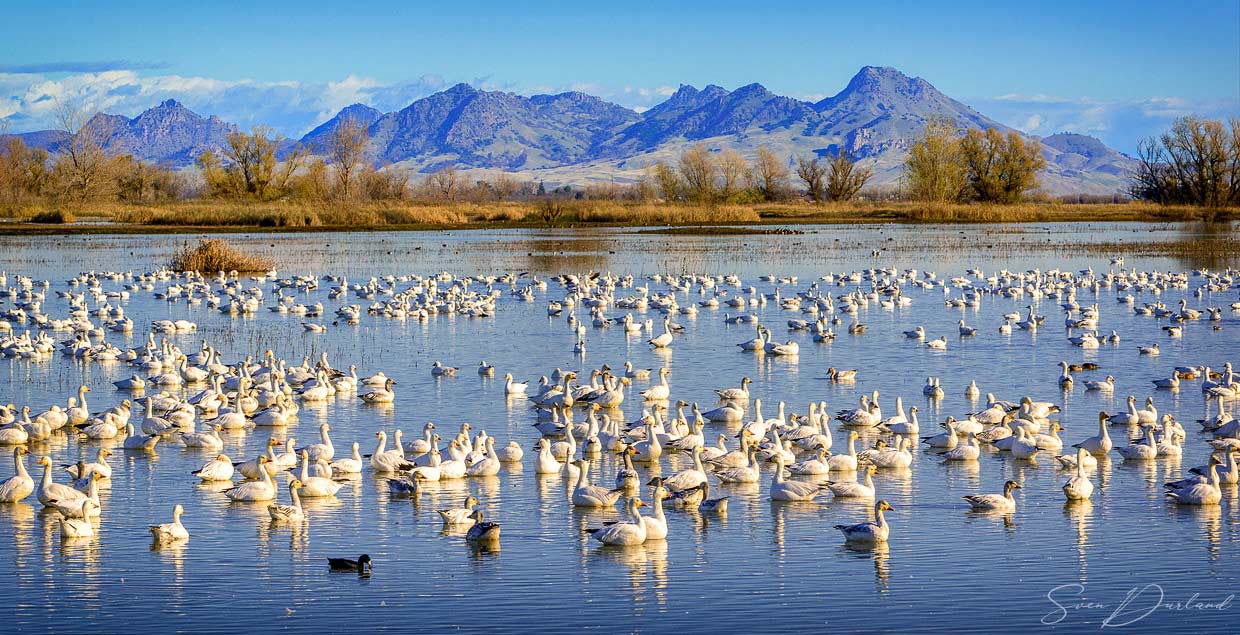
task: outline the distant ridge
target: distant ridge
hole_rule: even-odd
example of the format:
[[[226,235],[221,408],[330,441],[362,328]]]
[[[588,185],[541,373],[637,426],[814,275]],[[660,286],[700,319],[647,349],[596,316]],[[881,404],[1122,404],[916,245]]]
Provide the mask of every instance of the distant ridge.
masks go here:
[[[868,66],[861,69],[839,93],[814,103],[777,95],[756,82],[731,91],[711,84],[701,89],[684,84],[664,102],[639,113],[581,92],[526,96],[459,85],[414,101],[399,111],[385,113],[363,104],[351,104],[300,139],[311,150],[321,149],[342,120],[351,119],[366,125],[370,136],[369,156],[373,162],[427,172],[446,166],[514,171],[555,182],[634,178],[655,160],[673,160],[680,151],[700,141],[712,149],[733,148],[749,156],[764,146],[780,156],[827,155],[844,148],[874,165],[876,185],[896,183],[906,152],[931,117],[944,117],[962,128],[1012,129],[945,95],[922,78],[908,76],[893,68]],[[107,132],[105,145],[153,161],[189,166],[202,151],[219,151],[234,126],[215,117],[201,117],[171,99],[131,119],[99,114],[90,123]],[[1048,165],[1043,177],[1044,189],[1052,193],[1111,193],[1123,190],[1134,160],[1085,135],[1061,133],[1041,139]],[[64,140],[61,133],[42,131],[19,135],[30,145],[54,149]]]

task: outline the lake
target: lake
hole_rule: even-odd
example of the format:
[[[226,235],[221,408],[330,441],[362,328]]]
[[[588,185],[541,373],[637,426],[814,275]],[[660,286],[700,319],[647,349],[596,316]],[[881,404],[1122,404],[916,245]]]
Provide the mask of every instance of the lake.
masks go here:
[[[276,259],[281,275],[336,275],[361,284],[373,276],[533,274],[549,283],[526,302],[501,283],[494,318],[438,314],[424,321],[367,315],[372,299],[329,298],[330,281],[295,298],[326,307],[322,320],[267,311],[241,317],[135,290],[123,305],[136,329],[106,338],[123,349],[143,346],[152,320],[187,319],[198,332],[167,336],[189,354],[207,339],[228,363],[269,350],[292,365],[324,353],[337,369],[357,364],[359,376],[382,371],[397,381],[393,405],[367,405],[351,394],[304,405],[294,426],[224,433],[224,452],[238,462],[259,455],[270,437],[315,443],[319,424],[330,423],[338,457],[355,441],[371,453],[377,431],[402,430],[409,442],[432,420],[447,442],[465,423],[525,449],[524,462],[493,477],[432,482],[420,504],[390,497],[386,479],[367,469],[330,500],[307,501],[303,528],[271,526],[265,504],[234,503],[190,474],[215,454],[162,440],[154,456],[122,451],[116,441],[90,441],[62,433],[31,446],[27,464],[37,480],[35,457],[50,455],[56,465],[92,459],[100,446],[115,447],[96,537],[80,544],[63,544],[55,511],[44,511],[34,497],[0,507],[0,574],[11,594],[2,614],[8,630],[61,632],[392,631],[461,629],[494,632],[700,632],[822,629],[981,632],[1036,629],[1095,630],[1106,620],[1135,632],[1233,631],[1237,607],[1217,606],[1240,586],[1240,504],[1236,486],[1225,486],[1220,506],[1178,506],[1163,499],[1163,484],[1208,461],[1210,447],[1196,420],[1213,413],[1195,379],[1174,392],[1153,389],[1176,365],[1221,367],[1240,353],[1238,291],[1195,294],[1205,278],[1191,270],[1235,266],[1235,254],[1161,253],[1148,245],[1191,243],[1203,235],[1234,234],[1237,228],[1102,223],[999,226],[810,226],[789,234],[681,235],[626,229],[575,229],[234,235],[229,242]],[[811,402],[826,401],[830,412],[856,407],[860,396],[878,390],[885,415],[901,403],[919,409],[922,437],[939,432],[938,422],[986,408],[986,397],[1054,401],[1068,445],[1096,434],[1098,411],[1122,412],[1129,394],[1175,416],[1188,432],[1181,458],[1127,463],[1114,453],[1099,462],[1092,501],[1067,505],[1060,487],[1074,472],[1059,469],[1050,452],[1031,462],[984,447],[977,463],[946,464],[922,445],[908,470],[879,470],[875,488],[890,505],[891,540],[878,548],[848,547],[833,526],[868,520],[872,503],[820,496],[814,502],[771,502],[769,464],[758,484],[712,486],[712,496],[731,496],[727,515],[667,510],[669,537],[632,548],[603,547],[584,531],[621,517],[619,510],[574,508],[564,476],[534,474],[534,410],[526,400],[504,398],[503,373],[534,382],[558,368],[588,375],[604,364],[618,370],[628,359],[639,368],[670,368],[671,397],[715,408],[715,392],[749,378],[768,418],[780,404],[802,416]],[[645,279],[652,274],[736,274],[744,286],[718,288],[793,296],[825,275],[879,269],[934,271],[940,281],[979,271],[1186,271],[1189,288],[1152,292],[1080,289],[1078,303],[1099,305],[1101,335],[1117,332],[1122,342],[1086,351],[1067,342],[1059,299],[983,295],[979,307],[947,308],[943,288],[902,287],[912,305],[885,311],[875,303],[859,309],[867,332],[851,336],[845,315],[832,342],[817,343],[784,323],[806,316],[772,301],[751,309],[779,340],[800,343],[795,358],[742,352],[735,345],[754,337],[754,325],[725,323],[728,306],[672,317],[685,328],[668,350],[657,350],[619,328],[593,329],[583,306],[586,352],[578,356],[566,315],[548,317],[547,304],[566,295],[553,275],[611,271],[662,294],[668,286]],[[50,283],[42,310],[53,318],[67,317],[66,280],[86,271],[146,272],[159,268],[190,235],[101,235],[54,237],[0,236],[0,270]],[[45,361],[0,357],[0,401],[41,412],[88,385],[91,411],[107,409],[132,396],[111,384],[138,372],[123,362],[85,362],[57,354]],[[459,532],[445,531],[434,510],[457,506],[469,492],[503,531],[499,549],[472,548]],[[1139,316],[1115,298],[1128,293],[1143,303],[1223,308],[1221,321],[1187,323],[1182,339],[1165,335],[1166,319]],[[1021,482],[1015,514],[973,514],[961,496],[1000,491],[1006,479]],[[182,546],[153,548],[147,525],[166,522],[179,502],[191,539]],[[1047,318],[1042,330],[999,334],[1002,315],[1029,306]],[[329,573],[326,557],[373,557],[373,576]],[[614,417],[636,421],[649,380],[634,380]],[[1059,361],[1098,363],[1067,392],[1058,387]],[[641,481],[691,465],[687,455],[665,455],[656,466],[639,466]],[[591,462],[594,483],[612,484],[618,458],[605,452]],[[919,324],[931,338],[947,335],[947,350],[935,351],[901,333]],[[360,324],[331,323],[342,304],[361,304]],[[855,385],[825,380],[827,367],[859,369]],[[726,433],[734,450],[737,427],[711,423],[705,429],[707,444]],[[839,296],[870,284],[819,282],[819,292]],[[1115,376],[1114,393],[1085,391],[1083,380]],[[936,400],[922,394],[927,376],[939,377],[945,394]],[[675,297],[683,307],[709,297],[695,285]],[[275,286],[242,278],[243,287],[261,287],[267,307],[275,303]],[[431,376],[435,360],[461,368],[456,377]],[[844,452],[848,432],[833,420],[834,452]],[[0,479],[12,475],[11,449],[0,447]],[[661,315],[651,309],[631,312],[660,331]],[[1139,356],[1137,346],[1158,342],[1161,356]],[[980,330],[973,338],[956,335],[961,319]],[[859,451],[884,435],[867,429],[858,442]],[[483,359],[497,368],[493,379],[474,372]],[[326,333],[305,332],[303,320],[328,324]],[[972,379],[984,395],[976,402],[963,394]],[[1118,444],[1137,428],[1110,426]],[[763,281],[767,277],[797,277],[796,284]],[[615,297],[637,296],[633,287],[620,287]]]

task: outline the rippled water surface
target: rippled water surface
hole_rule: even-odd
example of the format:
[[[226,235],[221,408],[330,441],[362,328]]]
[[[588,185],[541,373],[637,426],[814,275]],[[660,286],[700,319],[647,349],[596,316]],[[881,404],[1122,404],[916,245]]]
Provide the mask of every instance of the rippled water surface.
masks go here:
[[[1238,588],[1240,507],[1235,486],[1225,487],[1223,504],[1199,509],[1165,503],[1161,484],[1208,460],[1206,438],[1195,422],[1208,412],[1197,381],[1186,381],[1178,393],[1152,390],[1177,365],[1221,365],[1240,354],[1240,315],[1225,308],[1238,297],[1171,290],[1136,301],[1224,307],[1222,322],[1188,324],[1183,339],[1169,339],[1159,330],[1167,321],[1135,316],[1112,289],[1079,292],[1080,304],[1100,303],[1102,333],[1118,332],[1123,343],[1085,352],[1066,342],[1058,300],[1033,301],[1047,327],[1000,336],[1001,316],[1030,302],[986,296],[978,309],[947,309],[942,290],[905,289],[914,304],[892,311],[862,309],[865,335],[847,335],[847,317],[833,343],[813,343],[806,332],[786,333],[785,321],[803,316],[770,303],[754,310],[781,340],[798,340],[802,354],[788,359],[739,352],[735,344],[753,337],[752,326],[724,324],[727,307],[675,318],[687,331],[661,353],[618,329],[587,329],[587,353],[577,356],[565,317],[548,318],[546,303],[565,294],[553,281],[530,303],[503,292],[494,319],[441,315],[424,322],[363,316],[358,326],[332,325],[326,334],[305,333],[297,316],[267,312],[240,318],[137,291],[124,307],[139,326],[132,335],[108,334],[122,349],[142,345],[150,320],[185,318],[200,325],[197,333],[172,337],[187,352],[208,339],[229,361],[269,349],[292,362],[325,352],[336,368],[356,363],[362,376],[381,370],[399,382],[392,407],[367,406],[351,395],[303,408],[295,426],[228,434],[224,451],[236,460],[256,456],[270,436],[313,443],[320,423],[330,422],[337,449],[358,440],[369,453],[376,431],[402,429],[411,440],[432,420],[447,439],[465,422],[527,449],[524,469],[505,468],[498,477],[440,482],[419,505],[389,498],[385,481],[367,471],[330,501],[309,501],[304,529],[269,526],[265,504],[235,504],[191,475],[211,454],[161,443],[155,456],[116,453],[97,537],[77,546],[62,543],[54,512],[41,511],[36,500],[0,505],[0,577],[7,591],[1,630],[80,632],[282,630],[332,632],[461,628],[502,632],[649,631],[715,632],[826,629],[989,632],[1032,629],[1061,617],[1060,630],[1097,629],[1133,588],[1159,584],[1164,601],[1220,601]],[[962,396],[970,380],[1002,399],[1032,398],[1060,403],[1068,443],[1096,434],[1098,410],[1121,411],[1129,393],[1177,416],[1189,432],[1182,459],[1126,464],[1114,455],[1099,466],[1092,503],[1065,505],[1060,487],[1068,477],[1048,456],[1032,463],[987,449],[976,465],[942,464],[932,451],[917,451],[910,470],[877,474],[878,495],[892,503],[890,544],[866,551],[847,548],[831,525],[865,520],[871,506],[824,496],[812,503],[772,503],[768,473],[760,484],[715,488],[732,497],[726,517],[669,511],[669,539],[626,549],[601,547],[583,531],[619,517],[615,511],[573,509],[562,477],[533,474],[534,417],[528,402],[505,400],[502,380],[480,378],[473,370],[483,359],[520,378],[536,379],[558,367],[587,373],[600,366],[671,367],[672,397],[715,407],[714,389],[734,386],[747,375],[769,418],[781,402],[801,414],[811,401],[826,400],[831,411],[854,407],[860,394],[880,390],[885,413],[898,397],[919,409],[923,435],[938,432],[937,422],[986,407]],[[943,280],[968,269],[1120,269],[1103,253],[1040,247],[1042,241],[1189,239],[1190,231],[1168,226],[1102,225],[1028,228],[882,227],[812,229],[801,235],[667,236],[622,230],[266,235],[231,237],[244,248],[269,252],[287,273],[346,274],[352,283],[381,274],[480,274],[609,271],[620,274],[736,273],[764,294],[776,289],[759,275],[798,276],[797,284],[778,285],[784,297],[804,289],[820,275],[883,266],[937,271]],[[146,271],[161,265],[184,236],[81,236],[61,238],[0,237],[0,269],[51,281],[45,312],[64,318],[67,304],[52,293],[82,270]],[[110,384],[133,373],[124,363],[83,363],[58,355],[45,362],[0,358],[0,400],[40,412],[87,384],[91,410],[110,408],[126,396]],[[434,509],[458,505],[469,492],[504,530],[499,550],[472,550],[459,534],[445,533]],[[1127,629],[1233,631],[1238,608],[1162,607]],[[971,514],[961,495],[999,491],[1007,478],[1022,482],[1017,511],[1008,517]],[[168,521],[173,503],[184,504],[191,540],[181,547],[153,549],[146,525]],[[93,457],[101,443],[62,436],[30,448],[60,464]],[[372,577],[328,573],[325,557],[365,553],[376,561]],[[1103,371],[1079,374],[1077,388],[1064,394],[1056,384],[1058,361],[1097,361]],[[1128,255],[1123,268],[1183,272],[1208,263]],[[947,351],[934,352],[900,334],[918,324],[949,339]],[[639,418],[644,381],[636,381],[621,407],[625,422]],[[1080,379],[1116,376],[1115,395],[1084,391]],[[1114,623],[1140,616],[1158,599],[1152,586]],[[856,385],[826,382],[828,366],[861,369]],[[606,455],[594,460],[595,482],[612,483],[617,461]],[[946,396],[931,402],[921,391],[927,374],[940,377]],[[370,304],[352,297],[329,301],[326,284],[298,301]],[[462,367],[457,378],[432,378],[432,361]],[[672,454],[656,470],[667,476],[689,462]],[[1063,604],[1086,601],[1107,606],[1057,611],[1048,591]],[[1160,357],[1139,357],[1135,346],[1156,342],[1163,348]],[[956,336],[960,318],[981,330],[973,339]],[[702,299],[696,288],[677,297],[682,306]],[[10,453],[2,451],[0,477],[11,475]],[[711,423],[707,440],[736,430]],[[837,453],[847,434],[832,422]],[[836,296],[856,285],[823,287]],[[1116,439],[1136,433],[1112,426]]]

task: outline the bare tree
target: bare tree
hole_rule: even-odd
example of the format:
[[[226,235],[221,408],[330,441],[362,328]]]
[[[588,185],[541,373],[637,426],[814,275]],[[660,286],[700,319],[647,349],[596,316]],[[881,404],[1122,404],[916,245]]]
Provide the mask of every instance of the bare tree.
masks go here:
[[[454,166],[449,165],[432,172],[427,178],[427,184],[436,195],[446,200],[454,200],[457,196],[459,187],[457,170]]]
[[[965,166],[961,158],[957,132],[953,123],[943,118],[932,118],[927,123],[920,138],[912,146],[904,165],[904,178],[913,200],[940,202],[953,202],[962,198],[966,184]]]
[[[675,201],[681,198],[683,190],[681,180],[675,169],[661,161],[657,161],[651,168],[652,174],[652,179],[658,192],[665,201]]]
[[[703,145],[699,144],[682,153],[679,163],[679,169],[685,188],[687,197],[696,202],[707,202],[713,199],[715,195],[715,186],[716,166],[708,150]]]
[[[872,176],[872,169],[868,167],[860,167],[853,158],[852,153],[841,148],[829,163],[826,180],[825,193],[830,201],[848,201],[854,198]]]
[[[764,199],[770,201],[783,199],[786,194],[789,172],[786,162],[782,161],[766,148],[759,148],[755,160],[751,174],[751,180]]]
[[[65,137],[59,148],[55,164],[55,172],[63,181],[63,195],[70,200],[83,201],[106,194],[109,157],[103,146],[105,139],[111,134],[105,118],[99,117],[74,102],[65,101],[57,104],[55,113],[58,129]]]
[[[807,193],[814,202],[822,202],[824,195],[824,181],[826,170],[817,157],[797,157],[797,175],[806,186]]]
[[[521,184],[507,172],[501,172],[492,179],[491,186],[497,199],[502,202],[516,194],[521,189]]]
[[[720,155],[717,162],[720,180],[719,195],[722,200],[729,201],[733,199],[741,192],[748,173],[748,165],[740,153],[733,149],[726,149]]]
[[[1189,116],[1177,120],[1169,130],[1158,138],[1141,142],[1138,147],[1138,161],[1130,191],[1134,197],[1164,204],[1185,204],[1213,208],[1240,204],[1240,118],[1233,118],[1228,123]]]
[[[348,116],[333,130],[329,138],[329,154],[336,171],[337,188],[341,198],[349,198],[350,188],[357,167],[363,161],[369,138],[365,124]]]

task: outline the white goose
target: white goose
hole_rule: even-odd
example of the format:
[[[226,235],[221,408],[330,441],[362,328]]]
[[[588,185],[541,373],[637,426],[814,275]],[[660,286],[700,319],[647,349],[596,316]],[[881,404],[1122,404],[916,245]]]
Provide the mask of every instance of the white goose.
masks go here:
[[[626,515],[623,521],[600,528],[587,530],[594,539],[605,545],[630,546],[643,544],[647,539],[647,531],[639,508],[647,505],[638,498],[629,498],[625,506]]]
[[[889,526],[882,512],[894,510],[885,500],[880,500],[875,503],[874,510],[875,520],[849,525],[835,525],[834,528],[841,531],[847,542],[851,542],[869,544],[886,542],[889,535]]]
[[[1072,446],[1084,450],[1092,455],[1099,456],[1105,455],[1114,447],[1109,435],[1107,427],[1108,415],[1104,412],[1100,412],[1098,417],[1099,423],[1099,432],[1100,433]]]
[[[322,476],[311,476],[310,471],[311,460],[308,451],[304,450],[301,453],[301,470],[298,479],[302,484],[302,495],[309,498],[332,497],[342,488],[343,484]]]
[[[461,528],[471,527],[475,522],[472,516],[474,509],[479,503],[478,499],[471,495],[467,495],[461,507],[444,509],[436,511],[445,526],[453,526]]]
[[[875,489],[872,477],[877,471],[876,467],[867,463],[858,473],[858,478],[864,480],[852,481],[828,481],[827,486],[835,497],[844,498],[873,498],[875,494]]]
[[[590,463],[586,460],[577,460],[575,463],[579,470],[577,481],[571,493],[571,501],[575,506],[584,507],[612,507],[622,494],[622,490],[615,490],[589,484],[588,475]]]
[[[1021,489],[1020,484],[1010,480],[1005,482],[1003,494],[986,494],[965,496],[961,497],[968,502],[973,511],[1000,512],[1007,513],[1014,512],[1016,508],[1016,502],[1012,494],[1015,489]]]
[[[149,526],[148,530],[152,535],[155,543],[160,544],[166,544],[187,541],[190,537],[188,531],[181,522],[181,518],[184,513],[184,509],[181,504],[176,504],[173,509],[173,519],[171,523],[167,523]]]
[[[23,457],[31,452],[25,447],[17,447],[13,452],[15,474],[0,484],[0,502],[9,503],[21,501],[34,492],[35,484],[25,467]]]
[[[1078,448],[1077,453],[1076,471],[1075,475],[1064,484],[1062,489],[1065,495],[1068,500],[1085,500],[1089,499],[1093,492],[1094,486],[1086,473],[1085,457],[1090,456],[1088,452],[1083,448]]]
[[[52,463],[49,457],[45,456],[39,458],[38,464],[44,468],[42,479],[36,492],[37,499],[43,506],[50,506],[56,502],[67,503],[72,500],[85,497],[85,494],[69,486],[55,483],[52,476]]]
[[[229,457],[223,454],[219,454],[215,458],[203,465],[203,467],[191,473],[205,482],[219,482],[230,481],[235,473],[235,469]]]
[[[360,452],[360,447],[359,443],[355,442],[351,444],[351,456],[334,460],[329,464],[333,475],[340,476],[361,473],[364,464]]]
[[[807,481],[793,481],[785,480],[785,463],[782,455],[778,453],[775,457],[776,468],[773,472],[769,495],[772,500],[783,501],[807,501],[811,500],[821,493],[825,487],[821,484]]]
[[[387,434],[383,431],[378,431],[375,436],[378,440],[376,448],[370,458],[370,464],[373,471],[381,473],[399,472],[411,469],[415,466],[406,460],[400,450],[386,450]]]
[[[231,500],[241,502],[256,502],[272,500],[276,498],[276,488],[265,466],[271,460],[264,456],[258,458],[259,467],[259,480],[246,482],[225,491],[224,494]]]

